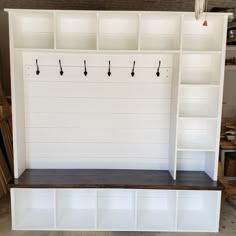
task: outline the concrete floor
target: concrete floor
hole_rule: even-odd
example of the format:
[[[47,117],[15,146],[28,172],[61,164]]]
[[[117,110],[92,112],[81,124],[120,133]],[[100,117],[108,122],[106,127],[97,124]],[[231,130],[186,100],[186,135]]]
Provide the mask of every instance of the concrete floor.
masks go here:
[[[236,181],[232,182],[220,178],[225,188],[223,195],[222,202],[221,220],[220,227],[220,233],[161,233],[157,232],[155,233],[133,232],[49,232],[45,231],[41,232],[37,231],[11,231],[10,201],[9,196],[7,196],[0,200],[0,236],[163,236],[191,236],[215,236],[213,235],[220,236],[236,236]]]

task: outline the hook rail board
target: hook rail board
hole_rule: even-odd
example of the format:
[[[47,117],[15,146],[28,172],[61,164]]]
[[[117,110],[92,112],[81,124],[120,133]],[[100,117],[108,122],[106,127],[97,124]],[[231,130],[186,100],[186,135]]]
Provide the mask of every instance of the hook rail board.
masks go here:
[[[217,182],[217,177],[224,71],[225,49],[228,14],[208,13],[208,27],[202,25],[203,19],[196,21],[192,12],[150,12],[27,10],[8,9],[10,39],[13,128],[15,181],[11,182],[12,229],[17,230],[49,230],[144,231],[217,232],[219,228],[220,206],[222,186]]]

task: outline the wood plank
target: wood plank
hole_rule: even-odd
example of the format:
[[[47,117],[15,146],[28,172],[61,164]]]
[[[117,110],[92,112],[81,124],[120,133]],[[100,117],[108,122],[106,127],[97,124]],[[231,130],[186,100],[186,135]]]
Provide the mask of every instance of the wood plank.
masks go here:
[[[5,148],[9,164],[10,165],[11,173],[14,173],[14,169],[13,156],[13,149],[12,132],[8,124],[5,119],[1,124],[0,127],[2,135]]]
[[[178,171],[176,181],[172,178],[168,171],[152,170],[128,170],[110,169],[106,170],[102,169],[74,169],[70,170],[62,169],[61,170],[55,169],[27,169],[20,177],[20,178],[10,182],[9,187],[14,188],[120,188],[143,189],[173,189],[196,190],[222,190],[223,186],[218,182],[211,179],[205,172],[193,171]]]
[[[1,150],[0,148],[0,166],[2,169],[5,181],[7,184],[12,178],[12,176],[8,167],[5,159]]]

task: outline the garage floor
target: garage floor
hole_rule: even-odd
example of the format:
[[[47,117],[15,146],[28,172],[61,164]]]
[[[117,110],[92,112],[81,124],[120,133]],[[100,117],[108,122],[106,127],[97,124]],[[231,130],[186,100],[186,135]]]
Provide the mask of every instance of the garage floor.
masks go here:
[[[0,200],[0,235],[3,236],[77,236],[75,235],[82,236],[155,236],[153,235],[162,236],[191,236],[215,236],[213,235],[220,236],[236,236],[236,181],[228,181],[221,178],[221,181],[225,187],[223,195],[222,211],[220,227],[220,233],[158,233],[130,232],[49,232],[45,231],[41,232],[23,231],[11,231],[11,225],[10,204],[10,200],[9,196],[6,197]],[[219,176],[220,175],[221,171],[219,171]]]

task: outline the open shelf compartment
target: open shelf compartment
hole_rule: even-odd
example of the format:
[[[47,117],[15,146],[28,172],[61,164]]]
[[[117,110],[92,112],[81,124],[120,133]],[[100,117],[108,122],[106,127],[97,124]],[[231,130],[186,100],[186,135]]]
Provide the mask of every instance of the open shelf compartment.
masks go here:
[[[64,229],[82,229],[86,230],[91,229],[95,229],[96,225],[96,190],[92,189],[58,189],[57,192],[57,228]]]
[[[138,50],[138,44],[139,18],[137,13],[100,13],[99,16],[99,42],[98,40],[99,45],[99,49],[104,50]]]
[[[196,117],[215,118],[218,116],[219,94],[219,87],[191,86],[181,86],[180,88],[179,99],[179,116],[182,117]]]
[[[97,200],[98,207],[97,220],[97,228],[105,230],[134,230],[135,228],[135,190],[117,189],[102,189],[97,191],[97,195],[98,199]]]
[[[154,231],[158,230],[163,231],[170,231],[175,230],[176,220],[176,191],[168,190],[137,190],[137,229],[141,230]]]
[[[178,151],[177,156],[177,171],[203,171],[209,175],[212,179],[215,179],[216,171],[214,167],[215,167],[216,157],[216,152],[212,151]]]
[[[177,230],[182,231],[201,232],[217,232],[219,225],[219,204],[221,191],[182,191],[178,191],[178,217]]]
[[[220,84],[220,80],[221,72],[220,74],[221,66],[221,55],[213,54],[184,54],[182,57],[182,61],[181,84],[204,85],[218,85]]]
[[[181,22],[181,15],[174,15],[168,16],[164,14],[147,13],[141,15],[140,20],[140,50],[176,50],[180,49],[180,42]]]
[[[57,13],[56,21],[57,23],[56,30],[57,40],[57,44],[56,44],[58,49],[70,49],[91,50],[96,49],[97,41],[96,35],[97,33],[97,17],[96,13]]]
[[[13,22],[14,45],[15,48],[27,48],[50,49],[54,49],[54,17],[53,13],[41,12],[18,12],[13,14],[13,18],[14,24]]]
[[[198,51],[221,51],[223,46],[222,41],[223,43],[223,37],[225,37],[223,30],[224,28],[223,26],[224,20],[221,19],[225,16],[220,16],[208,15],[208,26],[203,26],[203,23],[205,19],[205,15],[203,13],[199,20],[196,20],[194,14],[186,14],[185,16],[184,14],[183,33],[183,49],[185,50]]]
[[[177,139],[178,139],[178,149],[181,150],[200,150],[204,151],[211,150],[215,150],[217,146],[216,143],[217,135],[216,137],[217,127],[217,122],[216,120],[212,120],[202,119],[192,118],[194,119],[187,119],[189,120],[184,119],[179,120]]]
[[[54,205],[55,201],[55,191],[51,189],[12,189],[12,196],[14,199],[12,203],[15,213],[13,223],[13,229],[42,230],[49,230],[55,227],[54,223],[55,219],[54,211],[55,209]]]

